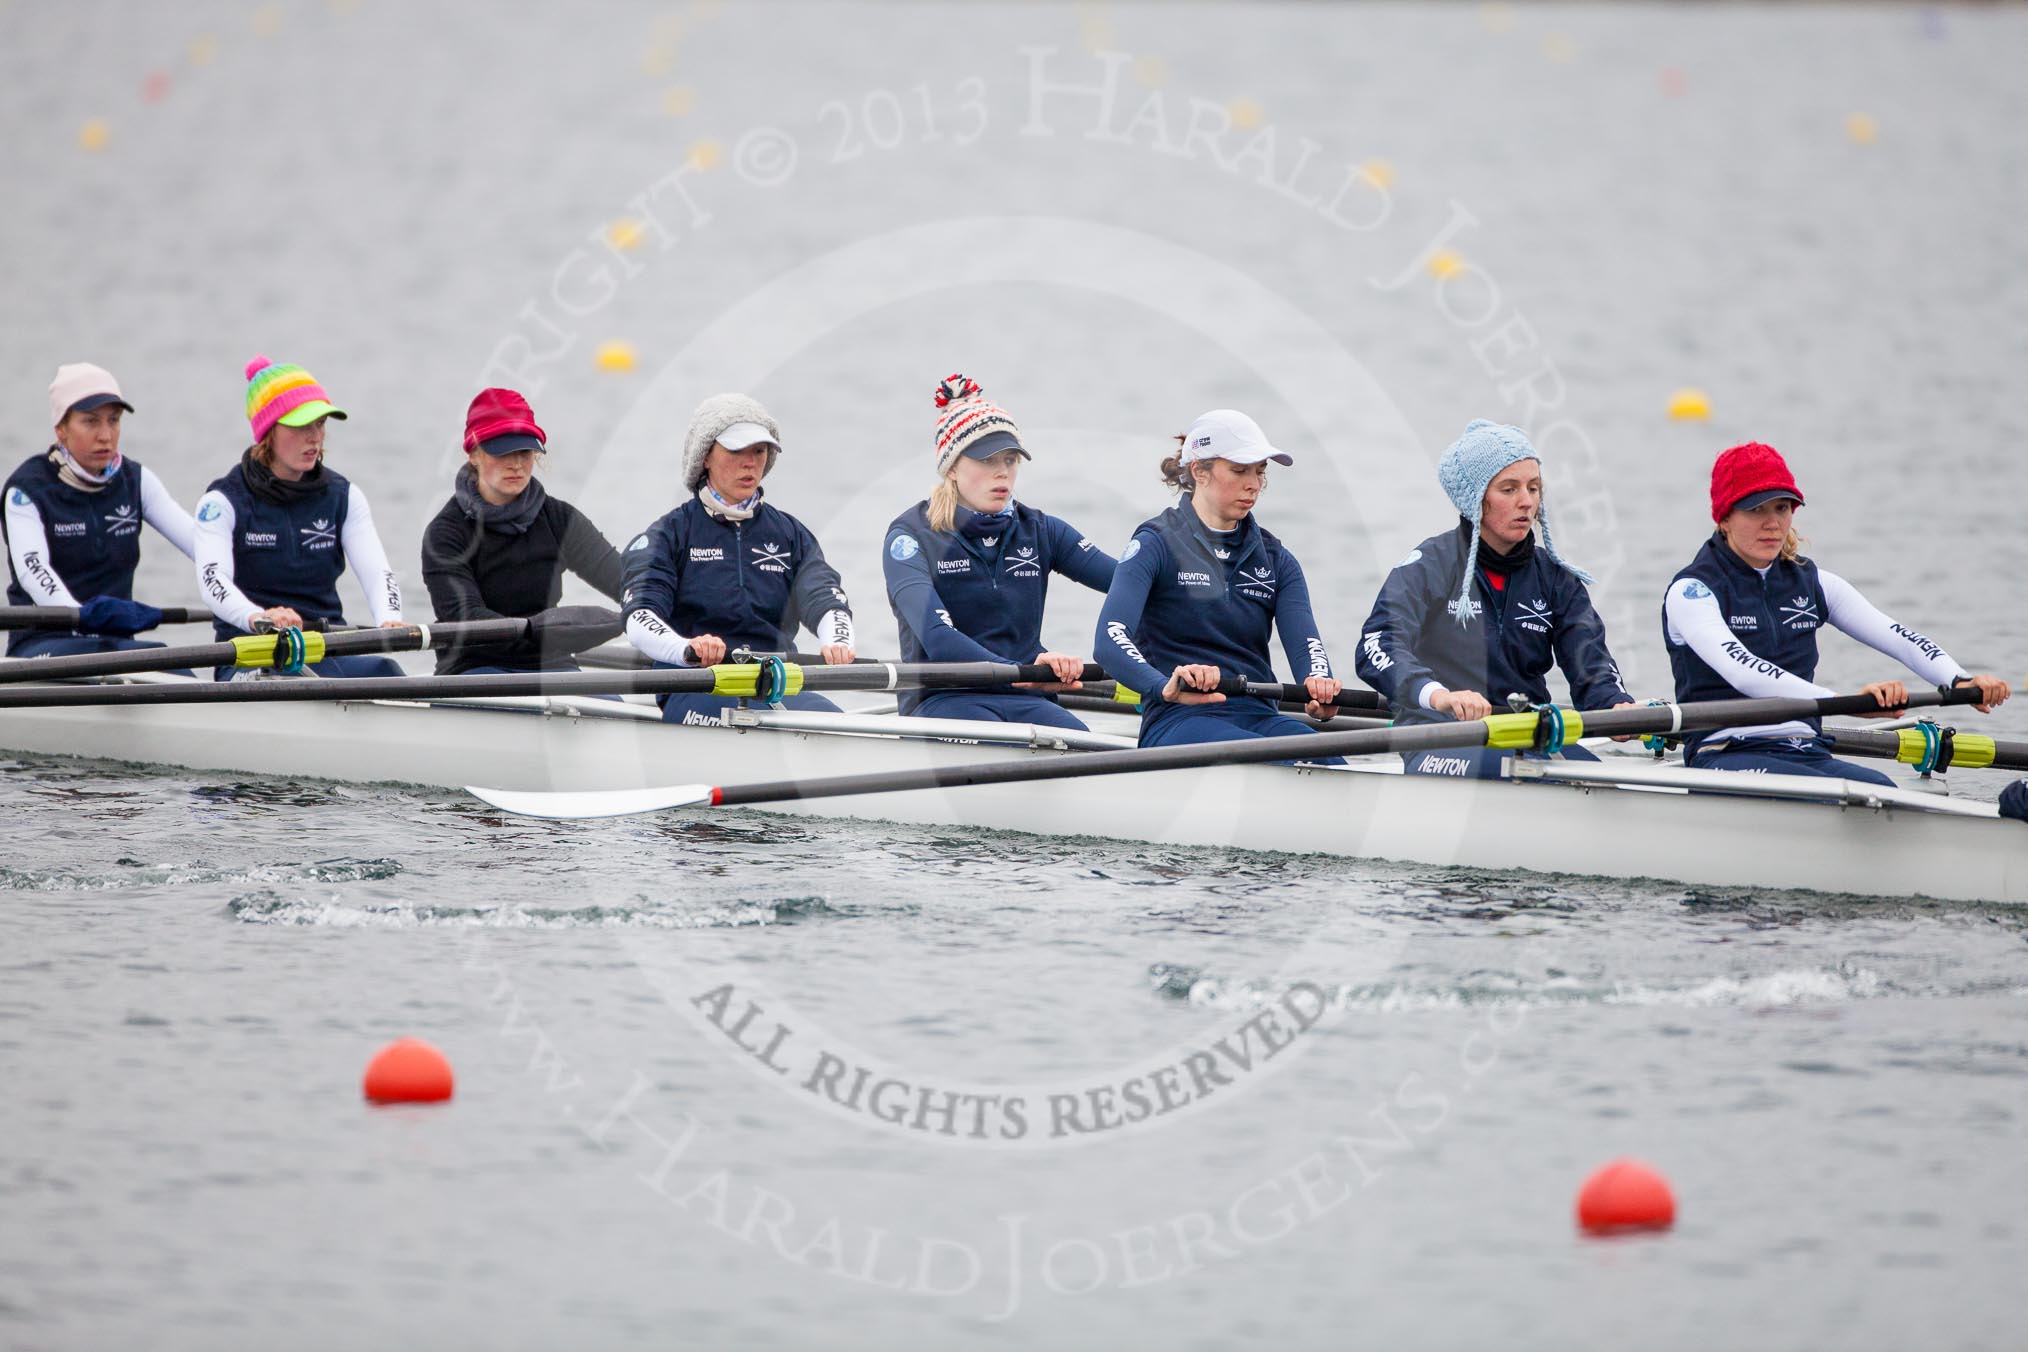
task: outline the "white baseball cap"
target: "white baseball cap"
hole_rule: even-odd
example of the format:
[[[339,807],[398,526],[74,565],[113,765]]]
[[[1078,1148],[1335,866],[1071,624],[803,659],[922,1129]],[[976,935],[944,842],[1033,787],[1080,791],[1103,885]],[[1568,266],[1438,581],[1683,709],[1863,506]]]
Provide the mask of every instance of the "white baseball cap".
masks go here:
[[[72,409],[88,410],[115,403],[128,412],[134,412],[132,405],[125,400],[114,377],[103,368],[88,362],[60,365],[49,389],[52,427],[60,424]]]
[[[766,427],[756,422],[742,421],[728,426],[715,439],[716,443],[731,451],[743,450],[758,445],[766,445],[780,451],[779,443]]]
[[[1292,456],[1271,446],[1258,424],[1244,413],[1228,409],[1218,409],[1204,413],[1195,420],[1185,435],[1181,456],[1183,463],[1219,458],[1240,465],[1251,465],[1270,459],[1286,467],[1293,464]]]

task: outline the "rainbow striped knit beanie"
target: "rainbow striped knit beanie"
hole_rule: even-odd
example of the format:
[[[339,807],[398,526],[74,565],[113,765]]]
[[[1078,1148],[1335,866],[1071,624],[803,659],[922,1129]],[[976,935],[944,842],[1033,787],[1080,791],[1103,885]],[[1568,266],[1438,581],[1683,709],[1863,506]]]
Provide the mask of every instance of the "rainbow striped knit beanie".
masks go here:
[[[324,417],[344,419],[348,416],[329,402],[325,391],[304,368],[294,365],[276,365],[264,356],[256,356],[247,366],[246,412],[256,443],[277,423],[298,428]]]

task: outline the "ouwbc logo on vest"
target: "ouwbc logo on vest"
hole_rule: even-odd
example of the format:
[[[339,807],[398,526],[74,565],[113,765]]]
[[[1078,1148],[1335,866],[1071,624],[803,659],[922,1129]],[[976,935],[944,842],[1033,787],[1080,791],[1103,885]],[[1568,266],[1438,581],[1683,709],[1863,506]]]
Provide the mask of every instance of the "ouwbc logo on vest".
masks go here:
[[[1821,622],[1814,600],[1799,594],[1780,606],[1786,626],[1792,629],[1812,629],[1820,626]]]

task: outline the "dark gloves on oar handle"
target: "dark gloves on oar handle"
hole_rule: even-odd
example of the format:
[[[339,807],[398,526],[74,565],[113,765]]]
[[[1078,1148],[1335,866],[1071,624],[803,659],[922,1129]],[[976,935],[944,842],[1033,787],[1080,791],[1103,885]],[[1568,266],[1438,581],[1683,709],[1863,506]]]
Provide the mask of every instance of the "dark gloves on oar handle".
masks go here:
[[[78,627],[82,632],[121,637],[129,637],[154,628],[163,621],[163,612],[158,608],[128,599],[110,596],[99,596],[86,601],[79,609]]]
[[[610,608],[592,605],[557,606],[528,617],[528,632],[523,646],[539,653],[544,664],[563,662],[579,653],[614,639],[623,631],[624,623],[618,612]]]

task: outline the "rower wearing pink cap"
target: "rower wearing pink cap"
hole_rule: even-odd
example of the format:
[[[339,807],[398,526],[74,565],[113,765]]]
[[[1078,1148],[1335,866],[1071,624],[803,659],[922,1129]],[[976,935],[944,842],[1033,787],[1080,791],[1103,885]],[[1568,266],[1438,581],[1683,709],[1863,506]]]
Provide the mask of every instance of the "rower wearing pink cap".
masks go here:
[[[254,440],[231,471],[213,482],[200,500],[196,517],[196,568],[201,591],[214,616],[219,639],[245,634],[256,626],[341,628],[347,626],[336,583],[348,566],[359,576],[373,620],[384,628],[402,625],[402,590],[378,536],[363,492],[325,464],[327,421],[346,418],[306,369],[257,357],[247,367],[246,413]],[[329,657],[309,668],[323,676],[401,676],[402,670],[390,657],[363,655]]]
[[[1710,509],[1717,528],[1693,560],[1668,585],[1662,619],[1679,703],[1751,697],[1826,698],[1835,692],[1815,682],[1819,629],[1827,624],[1894,658],[1926,682],[1945,688],[1968,684],[1978,687],[1981,713],[2009,698],[2009,686],[1994,676],[1968,674],[1942,647],[1877,610],[1850,583],[1804,556],[1792,519],[1805,500],[1783,457],[1771,446],[1751,442],[1723,451],[1711,471]],[[1685,764],[1695,768],[1813,775],[1882,784],[1894,782],[1881,772],[1831,757],[1818,720],[1726,728],[1689,735],[1684,740]],[[1887,717],[1904,708],[1908,693],[1902,680],[1886,680],[1864,686]]]
[[[567,502],[549,495],[534,473],[547,453],[548,439],[525,398],[509,388],[482,389],[468,407],[463,440],[467,462],[457,470],[452,497],[425,529],[422,545],[423,578],[439,622],[525,617],[532,622],[523,640],[487,647],[455,646],[438,652],[437,675],[576,669],[571,655],[621,633],[619,614],[599,607],[559,605],[566,570],[617,602],[623,571],[617,551],[588,519]]]
[[[10,634],[6,653],[17,657],[98,652],[163,646],[132,637],[160,623],[161,611],[132,599],[142,524],[150,525],[187,557],[193,553],[193,521],[153,472],[120,452],[122,415],[133,411],[109,370],[86,362],[60,366],[48,392],[54,444],[19,464],[4,486],[4,522],[10,568],[7,596],[11,605],[74,607],[80,611],[77,629],[17,629]]]

